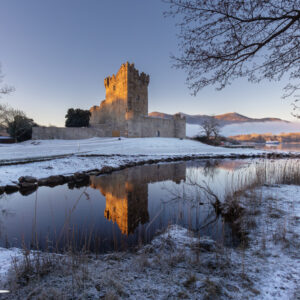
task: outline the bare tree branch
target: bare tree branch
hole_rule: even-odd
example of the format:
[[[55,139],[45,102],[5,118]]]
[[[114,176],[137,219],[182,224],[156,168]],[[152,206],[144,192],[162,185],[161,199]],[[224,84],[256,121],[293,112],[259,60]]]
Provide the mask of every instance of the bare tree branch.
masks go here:
[[[10,93],[14,91],[15,90],[14,87],[6,85],[2,85],[4,76],[1,69],[1,63],[0,66],[0,99],[2,95],[5,95]]]
[[[209,85],[214,85],[217,89],[221,89],[228,85],[236,78],[245,77],[254,82],[264,79],[279,80],[286,74],[289,76],[290,82],[285,89],[285,96],[294,94],[299,87],[300,71],[300,0],[192,0],[162,0],[170,6],[170,10],[164,15],[179,18],[178,25],[180,30],[179,41],[180,56],[172,56],[175,67],[183,69],[187,72],[187,82],[194,95],[202,88]]]

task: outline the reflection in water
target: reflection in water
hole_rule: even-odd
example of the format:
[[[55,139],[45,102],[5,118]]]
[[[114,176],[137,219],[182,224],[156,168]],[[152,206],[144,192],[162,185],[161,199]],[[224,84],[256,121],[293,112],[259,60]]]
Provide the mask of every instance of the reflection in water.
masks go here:
[[[255,148],[257,149],[261,149],[269,151],[285,151],[290,152],[288,151],[295,152],[300,152],[300,143],[281,143],[277,145],[255,144]]]
[[[62,185],[53,188],[41,187],[33,194],[26,196],[17,193],[9,195],[2,195],[0,203],[0,246],[10,245],[19,247],[24,243],[29,246],[38,244],[39,249],[48,249],[49,245],[57,251],[71,247],[99,252],[132,248],[141,243],[149,242],[158,231],[164,229],[170,224],[178,224],[194,231],[201,236],[206,235],[228,246],[238,244],[239,240],[234,228],[230,222],[226,222],[216,211],[211,202],[208,193],[201,186],[214,193],[220,199],[224,199],[224,195],[237,190],[247,183],[251,184],[257,181],[258,174],[261,178],[260,182],[266,181],[266,173],[271,179],[270,183],[286,174],[281,175],[280,170],[293,170],[289,166],[298,166],[294,161],[287,165],[285,160],[275,162],[262,160],[203,160],[164,164],[139,166],[97,177],[91,176],[85,186]]]
[[[139,223],[144,224],[149,221],[148,204],[148,184],[161,181],[171,180],[177,183],[185,179],[186,168],[185,163],[181,163],[177,164],[152,165],[136,168],[127,169],[121,172],[115,173],[105,176],[95,177],[97,176],[91,176],[90,181],[90,186],[95,189],[98,189],[106,199],[106,205],[104,213],[105,218],[114,222],[117,223],[122,233],[127,235],[133,233]]]

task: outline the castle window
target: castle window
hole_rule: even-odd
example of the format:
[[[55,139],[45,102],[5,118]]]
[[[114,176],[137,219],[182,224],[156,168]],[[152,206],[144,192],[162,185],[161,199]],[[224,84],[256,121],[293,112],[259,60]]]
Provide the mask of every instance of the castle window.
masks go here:
[[[116,89],[116,86],[114,84],[113,86],[113,91],[117,90]]]
[[[136,99],[137,101],[140,100],[140,96],[138,95]]]

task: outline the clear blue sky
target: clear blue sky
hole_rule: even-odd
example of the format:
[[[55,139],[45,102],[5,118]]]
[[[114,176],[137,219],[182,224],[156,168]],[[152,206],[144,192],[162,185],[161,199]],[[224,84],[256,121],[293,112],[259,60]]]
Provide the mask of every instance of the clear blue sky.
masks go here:
[[[149,97],[149,111],[159,111],[170,113],[183,112],[193,114],[217,114],[236,111],[251,117],[279,117],[285,119],[296,120],[290,115],[291,109],[289,102],[281,99],[282,89],[286,82],[252,84],[242,79],[221,91],[217,91],[212,87],[203,89],[196,97],[192,96],[185,83],[186,74],[181,70],[173,69],[169,54],[177,52],[177,44],[175,20],[163,17],[163,11],[168,7],[159,0],[5,0],[0,0],[0,60],[5,77],[5,82],[15,86],[16,90],[12,95],[3,97],[0,101],[8,103],[15,107],[23,110],[39,124],[60,126],[64,124],[64,117],[68,108],[73,107],[87,109],[94,105],[98,105],[105,98],[104,77],[116,73],[123,62],[134,62],[138,69],[150,74]]]

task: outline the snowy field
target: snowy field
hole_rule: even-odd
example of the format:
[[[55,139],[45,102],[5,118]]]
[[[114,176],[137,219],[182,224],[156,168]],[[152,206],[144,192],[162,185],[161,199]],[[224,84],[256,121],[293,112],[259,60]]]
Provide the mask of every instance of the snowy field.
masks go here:
[[[232,152],[232,149],[211,146],[187,139],[182,140],[175,138],[123,138],[120,140],[117,138],[91,138],[93,139],[77,140],[46,140],[28,141],[23,143],[2,145],[0,147],[0,162],[4,160],[13,160],[53,156],[60,155],[82,154],[115,155],[180,155],[203,154],[227,154]],[[233,150],[244,154],[246,150]]]
[[[289,133],[300,132],[300,122],[289,122],[291,123],[283,122],[248,122],[250,123],[245,123],[233,124],[227,125],[221,128],[221,135],[226,136],[230,136],[246,134],[250,134],[254,133],[258,134],[273,133],[271,134]],[[188,137],[192,137],[198,135],[200,132],[200,126],[193,124],[186,124],[186,129],[187,133],[186,133]]]
[[[171,138],[147,138],[131,139],[123,138],[120,140],[117,138],[93,138],[84,140],[52,140],[28,141],[23,143],[2,145],[0,147],[0,186],[5,185],[17,180],[20,176],[34,176],[37,178],[42,178],[54,175],[64,175],[76,172],[91,170],[96,168],[100,169],[104,166],[109,166],[116,167],[129,162],[178,156],[193,155],[203,155],[212,157],[216,155],[246,154],[258,154],[264,152],[252,149],[231,149],[206,145],[196,141]],[[32,163],[9,165],[6,163],[23,162],[25,161],[33,161]],[[36,159],[49,158],[49,160],[37,162]],[[83,157],[83,155],[98,155],[93,157]],[[59,158],[56,156],[63,156]]]

